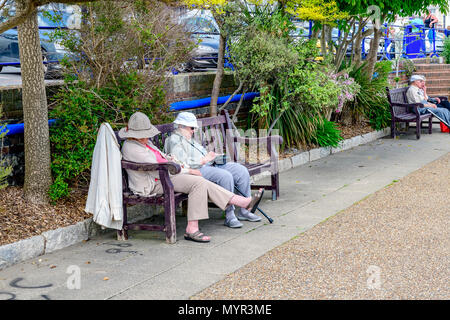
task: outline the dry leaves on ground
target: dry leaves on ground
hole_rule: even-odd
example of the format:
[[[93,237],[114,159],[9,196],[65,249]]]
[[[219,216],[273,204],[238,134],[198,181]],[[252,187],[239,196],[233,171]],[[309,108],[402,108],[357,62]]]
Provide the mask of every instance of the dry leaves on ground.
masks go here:
[[[23,189],[20,187],[8,187],[0,191],[0,245],[3,245],[25,239],[34,236],[42,234],[43,232],[71,225],[91,217],[91,215],[84,212],[84,208],[86,201],[86,191],[73,191],[70,198],[55,205],[34,205],[26,202],[23,195]]]

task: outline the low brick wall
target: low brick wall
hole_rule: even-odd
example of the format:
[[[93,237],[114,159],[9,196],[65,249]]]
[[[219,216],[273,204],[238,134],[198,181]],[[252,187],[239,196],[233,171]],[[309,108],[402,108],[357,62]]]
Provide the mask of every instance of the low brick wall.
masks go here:
[[[170,103],[188,100],[193,100],[201,98],[209,97],[211,94],[216,73],[213,70],[208,72],[182,73],[176,75],[172,75],[169,79],[169,81],[166,87],[167,101]],[[233,74],[229,72],[225,72],[223,76],[220,92],[220,96],[232,94],[237,88]]]

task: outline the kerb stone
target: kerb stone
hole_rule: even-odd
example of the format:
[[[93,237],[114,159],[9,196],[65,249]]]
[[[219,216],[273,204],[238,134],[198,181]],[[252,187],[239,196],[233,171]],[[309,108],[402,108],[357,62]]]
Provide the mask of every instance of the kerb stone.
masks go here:
[[[45,242],[45,238],[39,235],[13,243],[1,246],[0,249],[0,269],[7,267],[25,260],[31,259],[40,255],[44,254]]]
[[[41,235],[46,239],[45,253],[53,252],[54,251],[75,244],[84,240],[88,240],[89,237],[85,222],[79,222],[77,224],[62,228],[45,232]]]

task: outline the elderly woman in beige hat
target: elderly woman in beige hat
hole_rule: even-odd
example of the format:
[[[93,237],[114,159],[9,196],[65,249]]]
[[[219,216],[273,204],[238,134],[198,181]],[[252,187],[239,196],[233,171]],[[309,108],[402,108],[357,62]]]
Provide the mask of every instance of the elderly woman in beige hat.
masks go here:
[[[181,172],[175,175],[171,175],[171,181],[176,192],[180,192],[188,194],[188,211],[187,215],[188,223],[186,228],[185,239],[200,242],[208,242],[212,239],[199,231],[198,220],[208,219],[208,199],[223,210],[232,205],[254,210],[260,202],[262,195],[261,191],[253,197],[245,197],[239,196],[207,180],[200,176],[198,170],[185,168],[182,168]],[[123,128],[119,131],[119,137],[128,139],[123,144],[122,151],[123,159],[130,161],[142,163],[159,163],[176,160],[172,157],[167,156],[151,143],[149,139],[160,133],[158,129],[152,125],[148,117],[144,114],[140,112],[136,112],[130,118],[127,127]],[[139,195],[148,196],[154,194],[162,194],[163,190],[161,182],[159,180],[159,173],[155,171],[143,171],[127,170],[130,190]]]

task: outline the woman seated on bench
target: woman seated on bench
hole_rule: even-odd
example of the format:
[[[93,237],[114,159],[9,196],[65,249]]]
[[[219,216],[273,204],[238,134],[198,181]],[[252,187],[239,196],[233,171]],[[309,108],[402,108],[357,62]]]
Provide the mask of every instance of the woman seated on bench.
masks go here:
[[[199,170],[201,174],[204,178],[221,186],[231,192],[234,192],[235,185],[245,196],[251,196],[250,181],[250,176],[246,167],[237,163],[224,161],[224,157],[212,152],[208,152],[203,146],[193,139],[194,132],[198,127],[196,116],[192,113],[188,112],[180,112],[174,122],[177,128],[166,141],[164,149],[166,153],[174,156],[183,163],[185,167]],[[242,207],[240,213],[236,219],[234,206],[231,206],[226,209],[226,215],[224,225],[233,228],[237,228],[242,227],[242,223],[237,219],[255,222],[260,221],[262,218]]]
[[[262,189],[253,197],[245,197],[239,196],[199,176],[198,170],[183,168],[179,174],[169,176],[175,191],[188,194],[188,211],[187,215],[188,223],[186,228],[185,239],[200,242],[208,242],[212,239],[199,231],[198,221],[204,219],[208,219],[208,198],[216,205],[223,210],[232,205],[234,205],[251,210],[255,210],[261,199],[263,191]],[[162,163],[170,161],[178,162],[175,158],[167,156],[151,143],[149,139],[160,133],[158,129],[152,125],[148,117],[144,114],[140,112],[136,112],[130,118],[127,127],[121,129],[119,132],[120,137],[127,140],[123,143],[122,154],[124,160],[140,163]],[[143,196],[147,196],[164,193],[162,185],[159,179],[159,171],[139,171],[127,169],[130,190],[134,193]]]

